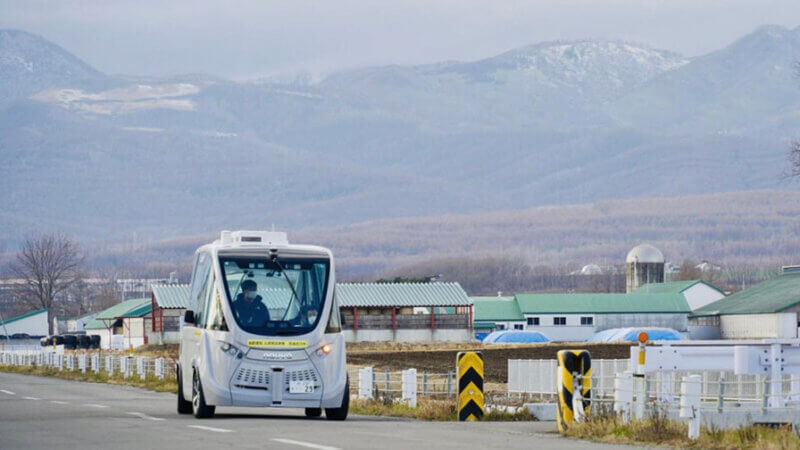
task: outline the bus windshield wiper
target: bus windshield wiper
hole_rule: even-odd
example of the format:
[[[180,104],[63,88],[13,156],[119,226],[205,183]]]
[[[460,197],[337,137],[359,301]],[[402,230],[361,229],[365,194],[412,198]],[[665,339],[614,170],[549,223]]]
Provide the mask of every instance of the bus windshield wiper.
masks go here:
[[[277,259],[278,255],[277,249],[270,249],[270,257],[273,263],[276,264],[281,273],[291,289],[292,293],[292,297],[287,305],[286,309],[281,319],[283,321],[284,321],[289,311],[294,299],[299,299],[294,285],[289,278],[285,271],[283,267]]]

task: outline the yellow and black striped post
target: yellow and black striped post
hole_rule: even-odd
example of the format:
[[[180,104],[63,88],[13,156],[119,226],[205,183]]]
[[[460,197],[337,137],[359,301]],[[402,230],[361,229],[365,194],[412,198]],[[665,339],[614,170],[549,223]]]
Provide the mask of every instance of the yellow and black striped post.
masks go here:
[[[583,399],[582,405],[583,411],[578,413],[583,417],[590,412],[591,404],[589,400],[591,392],[591,358],[589,352],[585,350],[562,350],[557,353],[558,367],[558,385],[557,420],[559,432],[564,432],[575,419],[576,413],[573,409],[574,390],[576,386],[574,374],[580,376],[579,384],[580,394]]]
[[[483,415],[484,405],[484,369],[483,360],[481,352],[459,352],[456,361],[458,377],[458,421],[476,421],[481,419]]]

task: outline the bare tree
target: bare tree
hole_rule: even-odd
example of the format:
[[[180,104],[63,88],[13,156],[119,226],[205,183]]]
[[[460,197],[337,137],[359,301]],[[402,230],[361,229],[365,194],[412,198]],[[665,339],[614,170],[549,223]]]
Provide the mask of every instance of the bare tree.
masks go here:
[[[786,178],[795,178],[800,177],[800,141],[793,141],[788,153],[788,157],[790,164],[789,169],[786,174]]]
[[[10,267],[11,274],[22,281],[18,290],[21,299],[33,307],[48,309],[48,325],[49,333],[53,335],[53,318],[55,314],[54,303],[60,295],[77,282],[82,279],[82,268],[84,259],[72,239],[60,234],[46,234],[38,236],[33,236],[26,238],[19,253]]]

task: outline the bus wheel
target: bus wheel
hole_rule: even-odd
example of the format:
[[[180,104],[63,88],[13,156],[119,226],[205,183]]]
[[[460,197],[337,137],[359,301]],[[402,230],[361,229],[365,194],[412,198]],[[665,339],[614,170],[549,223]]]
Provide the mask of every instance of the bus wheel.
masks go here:
[[[337,408],[325,408],[326,418],[327,420],[331,420],[342,421],[346,419],[348,414],[349,409],[350,397],[349,380],[349,376],[348,376],[345,387],[341,406]]]
[[[322,414],[322,408],[305,408],[305,416],[308,417],[313,418],[320,417]]]
[[[184,399],[183,389],[182,382],[182,376],[180,366],[178,366],[177,371],[177,384],[178,388],[177,399],[177,412],[180,414],[189,414],[193,413],[193,408],[191,402]]]
[[[211,406],[207,405],[203,394],[200,378],[195,371],[193,379],[192,398],[192,405],[193,413],[196,418],[210,418],[214,416],[215,410],[215,406]]]

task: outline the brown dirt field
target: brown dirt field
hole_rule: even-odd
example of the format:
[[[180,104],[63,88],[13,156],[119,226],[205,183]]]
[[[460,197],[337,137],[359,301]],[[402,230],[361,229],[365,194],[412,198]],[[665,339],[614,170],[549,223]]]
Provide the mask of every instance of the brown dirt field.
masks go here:
[[[351,348],[348,344],[347,359],[348,365],[361,366],[372,366],[377,369],[396,371],[412,368],[422,371],[444,373],[454,369],[456,356],[459,351],[470,350],[481,351],[484,359],[484,369],[487,382],[507,383],[507,360],[512,359],[555,359],[557,351],[565,349],[587,349],[594,359],[629,359],[631,343],[610,344],[606,343],[590,344],[584,342],[573,345],[561,343],[531,344],[497,346],[467,345],[451,344],[454,348],[422,350],[402,350],[389,345],[389,349],[381,350],[377,346],[373,349]]]

